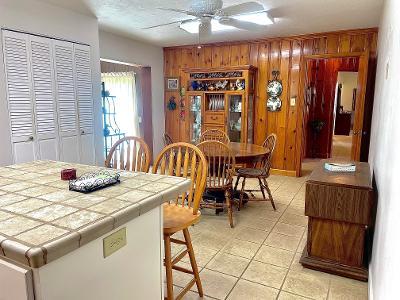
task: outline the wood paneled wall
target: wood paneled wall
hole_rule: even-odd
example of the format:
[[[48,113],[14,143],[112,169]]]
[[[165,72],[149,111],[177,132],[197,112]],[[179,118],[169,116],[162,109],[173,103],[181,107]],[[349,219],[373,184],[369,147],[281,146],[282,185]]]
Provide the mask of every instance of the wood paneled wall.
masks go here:
[[[300,129],[303,125],[300,101],[304,101],[303,96],[303,80],[300,75],[303,55],[344,53],[369,51],[371,59],[376,59],[377,29],[366,29],[362,30],[353,30],[289,37],[226,43],[221,43],[205,45],[199,50],[196,45],[164,48],[164,76],[180,76],[181,69],[187,67],[212,67],[246,65],[250,64],[258,68],[257,91],[255,106],[255,126],[254,139],[256,144],[261,144],[269,133],[276,133],[278,137],[277,147],[273,160],[273,168],[283,170],[283,174],[294,175],[300,163],[302,138]],[[272,70],[280,70],[280,78],[283,82],[282,107],[281,112],[268,112],[266,108],[267,95],[266,88],[268,80],[272,79]],[[179,110],[168,111],[165,105],[166,131],[175,140],[180,140],[184,135],[181,131],[184,120],[179,114]],[[172,95],[179,99],[179,93],[165,92],[165,104]],[[290,100],[293,96],[297,98],[295,106],[290,106]]]

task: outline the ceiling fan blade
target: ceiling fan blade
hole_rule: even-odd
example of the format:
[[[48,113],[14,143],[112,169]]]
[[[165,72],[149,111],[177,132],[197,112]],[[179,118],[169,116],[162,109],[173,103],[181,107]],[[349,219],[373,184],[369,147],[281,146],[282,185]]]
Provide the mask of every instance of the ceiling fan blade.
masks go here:
[[[210,20],[202,21],[199,25],[199,37],[200,41],[204,41],[206,39],[211,36],[212,31],[211,18]]]
[[[166,26],[179,23],[183,23],[195,20],[196,19],[187,19],[185,20],[179,21],[175,21],[167,23],[151,26],[143,28],[140,28],[144,30],[147,29],[151,29],[159,27]]]
[[[261,11],[265,10],[264,9],[263,5],[260,4],[256,2],[247,2],[240,4],[226,7],[221,9],[221,11],[222,15],[229,16],[251,13]]]
[[[197,18],[197,16],[194,12],[185,10],[178,9],[166,8],[157,8],[158,10],[162,10],[167,11],[176,12],[189,15],[192,16],[196,16]]]
[[[224,19],[220,19],[219,22],[220,24],[234,27],[245,30],[252,31],[258,31],[266,28],[265,27],[265,26],[260,25],[250,22],[239,20],[232,18],[222,18]]]

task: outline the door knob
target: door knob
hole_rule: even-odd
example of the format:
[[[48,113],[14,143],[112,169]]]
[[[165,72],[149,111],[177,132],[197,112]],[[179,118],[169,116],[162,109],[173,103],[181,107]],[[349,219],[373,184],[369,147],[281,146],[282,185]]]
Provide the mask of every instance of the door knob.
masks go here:
[[[32,137],[31,135],[28,139],[28,141],[33,141],[34,139],[33,135]]]

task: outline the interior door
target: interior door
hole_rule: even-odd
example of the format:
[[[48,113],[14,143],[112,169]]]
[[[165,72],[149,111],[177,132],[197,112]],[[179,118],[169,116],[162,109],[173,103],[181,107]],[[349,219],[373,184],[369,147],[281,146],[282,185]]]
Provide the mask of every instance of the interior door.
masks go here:
[[[20,163],[34,160],[36,156],[34,124],[32,99],[31,90],[31,77],[29,65],[28,42],[27,35],[10,31],[3,30],[3,37],[4,57],[6,76],[6,84],[11,135],[12,148],[14,159],[14,163]]]
[[[363,122],[364,116],[365,98],[367,81],[368,69],[368,65],[369,53],[365,52],[359,59],[358,80],[357,93],[356,97],[355,112],[353,129],[352,148],[352,160],[356,161],[360,161],[361,144],[363,132]]]
[[[53,44],[56,85],[56,97],[58,105],[58,117],[60,140],[60,147],[61,151],[60,156],[60,160],[68,162],[80,162],[78,123],[78,111],[76,103],[74,72],[74,53],[73,44],[69,42],[59,41],[54,41]]]
[[[52,48],[52,41],[46,38],[34,36],[29,36],[30,42],[30,51],[32,82],[32,86],[36,124],[36,143],[38,150],[38,158],[43,159],[58,160],[59,156],[57,132],[57,122],[54,83],[54,76]]]
[[[80,143],[80,162],[86,164],[95,164],[94,141],[94,120],[93,116],[94,108],[93,101],[92,84],[91,71],[90,46],[74,44],[74,63],[75,71],[76,93],[78,108]]]

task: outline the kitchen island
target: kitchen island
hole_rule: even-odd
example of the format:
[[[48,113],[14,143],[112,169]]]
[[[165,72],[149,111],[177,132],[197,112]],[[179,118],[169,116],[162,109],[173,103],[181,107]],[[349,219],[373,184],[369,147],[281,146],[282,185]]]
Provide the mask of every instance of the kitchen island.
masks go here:
[[[60,180],[60,170],[68,168],[76,168],[79,175],[104,170],[105,168],[51,161],[37,161],[23,164],[0,168],[0,299],[37,299],[41,300],[64,299],[162,299],[162,204],[176,197],[188,189],[190,181],[182,178],[153,174],[119,171],[122,183],[86,194],[68,190],[69,182]]]

